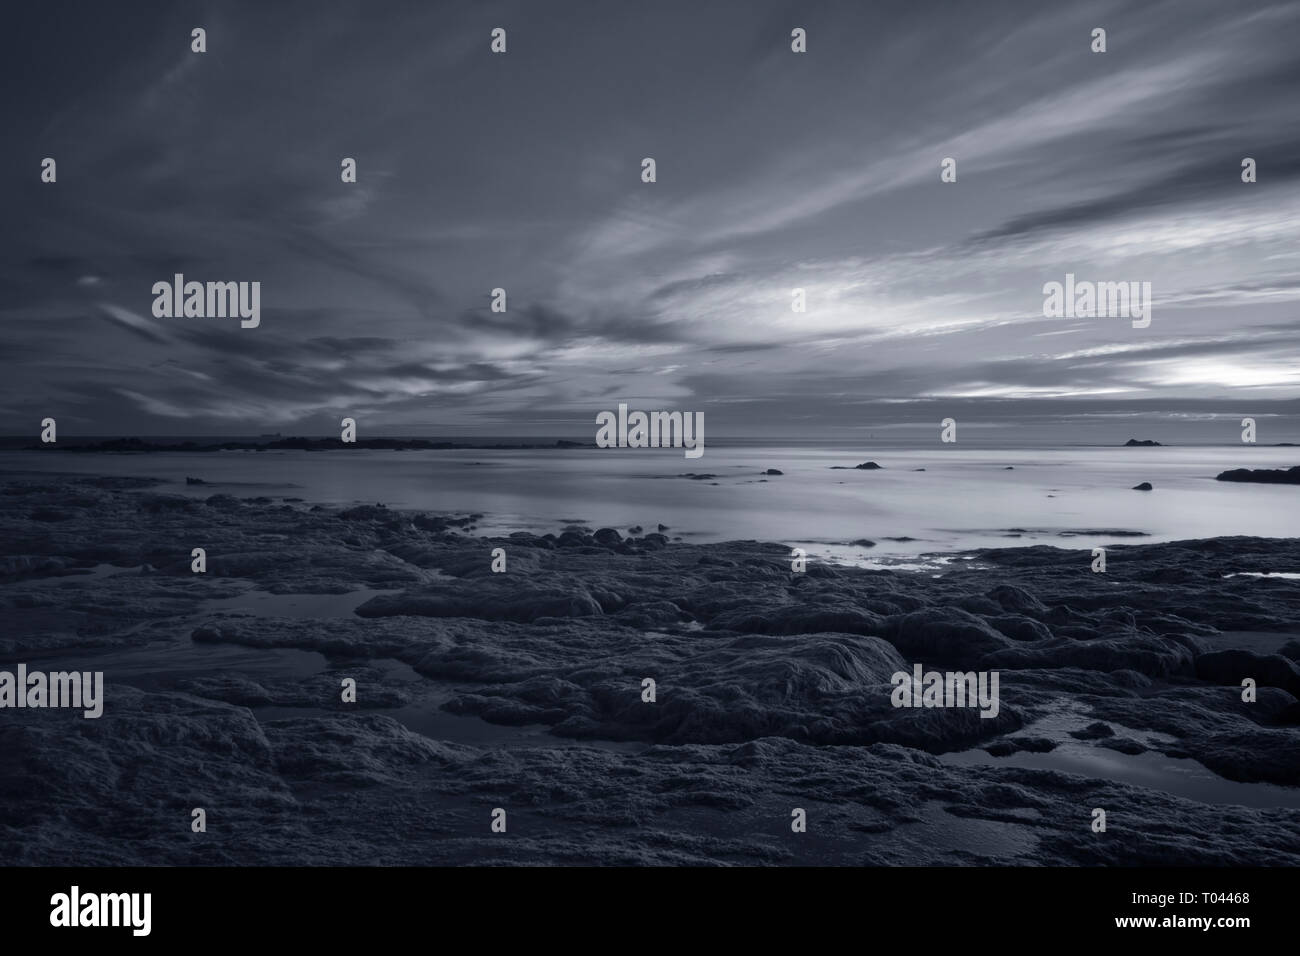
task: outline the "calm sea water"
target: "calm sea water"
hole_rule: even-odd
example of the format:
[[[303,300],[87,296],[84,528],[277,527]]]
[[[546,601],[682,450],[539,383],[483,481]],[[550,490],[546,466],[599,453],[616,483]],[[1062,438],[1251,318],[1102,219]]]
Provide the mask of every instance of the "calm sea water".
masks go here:
[[[240,495],[294,496],[326,504],[381,503],[393,508],[484,514],[480,534],[518,530],[555,531],[570,523],[654,531],[661,522],[689,542],[756,538],[807,547],[811,553],[869,562],[976,547],[1048,543],[1068,547],[1233,535],[1300,537],[1300,487],[1216,482],[1215,474],[1233,467],[1288,467],[1300,462],[1300,448],[1232,447],[968,449],[922,448],[709,447],[702,459],[685,459],[679,450],[583,449],[529,450],[158,453],[115,455],[36,451],[0,453],[0,469],[153,476],[169,480],[165,491],[202,497],[218,492]],[[832,470],[868,460],[879,462],[879,471]],[[1152,493],[1130,490],[1142,480],[1154,484]],[[1141,531],[1151,537],[1128,539],[1115,531]],[[702,472],[716,477],[700,481],[678,476]],[[849,543],[864,538],[877,542],[870,550]],[[186,486],[186,475],[204,479],[205,486]],[[784,472],[779,477],[760,474],[769,467]]]

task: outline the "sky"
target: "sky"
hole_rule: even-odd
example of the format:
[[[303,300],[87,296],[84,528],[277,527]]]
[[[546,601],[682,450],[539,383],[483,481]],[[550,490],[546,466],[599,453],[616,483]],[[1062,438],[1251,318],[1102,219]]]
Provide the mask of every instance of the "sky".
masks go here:
[[[947,416],[978,434],[1069,442],[1139,438],[1237,441],[1244,414],[1260,421],[1260,443],[1300,438],[1300,4],[1252,2],[696,2],[328,3],[60,3],[15,7],[0,43],[0,209],[0,434],[36,434],[47,415],[68,435],[334,434],[345,415],[365,434],[594,436],[597,412],[629,406],[705,412],[712,437],[934,437]],[[153,316],[153,283],[185,280],[261,282],[261,322]],[[1045,318],[1043,285],[1078,280],[1151,282],[1154,309],[1147,329],[1121,317]],[[341,182],[342,158],[356,158],[357,183]],[[1258,182],[1241,182],[1242,158],[1256,159]],[[207,53],[191,52],[192,28],[206,30]],[[806,29],[807,53],[791,52],[792,29]],[[57,182],[40,181],[44,157],[57,160]],[[940,162],[956,159],[957,182],[941,182]],[[506,289],[506,312],[490,311],[492,289]],[[495,27],[506,29],[506,53],[490,52]],[[1106,53],[1091,52],[1095,27],[1106,29]],[[656,182],[642,182],[643,158],[656,160]],[[806,312],[792,311],[792,289],[805,289]]]

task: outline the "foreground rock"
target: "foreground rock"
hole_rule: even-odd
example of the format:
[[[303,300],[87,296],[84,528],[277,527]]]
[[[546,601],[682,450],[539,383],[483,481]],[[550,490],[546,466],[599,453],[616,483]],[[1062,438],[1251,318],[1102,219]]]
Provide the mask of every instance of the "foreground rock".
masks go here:
[[[1,486],[0,669],[16,660],[104,670],[109,686],[103,718],[88,721],[59,710],[0,710],[0,854],[17,863],[797,863],[1300,864],[1300,789],[1300,746],[1299,675],[1300,581],[1228,576],[1300,568],[1300,541],[1241,537],[1109,548],[1108,574],[1092,574],[1088,550],[1040,547],[977,551],[940,576],[813,564],[792,574],[787,546],[749,541],[707,546],[672,544],[661,533],[628,538],[611,528],[485,538],[467,535],[468,517],[407,514],[369,505],[341,511],[216,494],[205,502],[160,493],[148,482],[9,477]],[[1106,756],[1099,768],[1126,758],[1175,762],[1216,782],[1238,787],[1228,801],[1206,802],[1151,785],[1014,764],[1071,747]],[[924,669],[1000,673],[997,715],[970,708],[895,708],[892,676]],[[809,841],[789,832],[791,808],[809,810]],[[1090,832],[1094,806],[1115,807],[1107,835]],[[493,807],[509,810],[509,840],[487,830]],[[189,833],[191,807],[209,810],[207,839]],[[207,574],[190,571],[192,541],[207,547]],[[506,549],[509,572],[492,573],[491,550]],[[357,704],[340,700],[341,681],[357,681]],[[1252,703],[1241,699],[1244,678],[1258,685]],[[647,677],[657,685],[654,703],[642,699]]]

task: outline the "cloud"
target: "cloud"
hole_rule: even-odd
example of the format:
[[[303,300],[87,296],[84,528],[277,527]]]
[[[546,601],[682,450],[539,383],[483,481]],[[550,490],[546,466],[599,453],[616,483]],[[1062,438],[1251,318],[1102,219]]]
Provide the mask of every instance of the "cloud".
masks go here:
[[[799,5],[760,1],[642,8],[499,3],[489,11],[512,24],[509,56],[487,55],[482,10],[401,3],[377,18],[364,3],[336,5],[327,19],[305,4],[223,7],[209,16],[209,54],[188,52],[189,15],[161,3],[49,27],[47,15],[20,11],[16,32],[31,48],[0,66],[15,95],[7,155],[60,157],[60,181],[14,190],[0,244],[0,341],[17,361],[0,388],[0,406],[23,427],[36,407],[56,406],[102,430],[261,430],[327,424],[338,410],[364,411],[378,427],[412,421],[464,428],[581,421],[620,396],[712,408],[729,427],[807,432],[963,400],[991,415],[1122,414],[1120,399],[1176,410],[1236,393],[1283,405],[1294,386],[1294,307],[1300,295],[1300,139],[1290,131],[1300,77],[1291,42],[1300,11],[1288,4],[1187,2],[1083,7],[1023,2],[945,7],[942,17],[909,3]],[[1044,320],[1041,287],[1069,271],[1084,279],[1151,281],[1156,309],[1148,331],[1117,321]],[[150,318],[151,284],[179,272],[201,280],[260,280],[264,318],[254,331],[224,320]],[[134,41],[129,59],[101,42],[115,16]],[[1098,16],[1110,24],[1110,52],[1091,55],[1086,42]],[[809,28],[809,54],[788,52],[791,16]],[[1258,159],[1259,183],[1239,182],[1241,156]],[[938,161],[958,158],[958,183],[939,183]],[[341,157],[358,159],[358,183],[339,181]],[[659,182],[641,184],[638,164],[656,156]],[[32,94],[31,62],[47,63],[40,97]],[[505,314],[487,307],[495,287],[509,293]],[[807,312],[791,311],[791,289],[805,290]]]
[[[136,314],[131,311],[109,303],[100,303],[99,307],[102,314],[137,335],[151,342],[165,344],[169,341],[168,337],[161,333],[155,323]]]

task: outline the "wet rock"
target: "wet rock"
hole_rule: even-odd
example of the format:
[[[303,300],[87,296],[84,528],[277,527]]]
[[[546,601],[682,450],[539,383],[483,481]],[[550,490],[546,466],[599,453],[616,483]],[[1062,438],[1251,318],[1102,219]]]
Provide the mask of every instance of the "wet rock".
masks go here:
[[[1115,732],[1109,725],[1103,722],[1093,722],[1086,727],[1080,730],[1072,731],[1070,735],[1078,739],[1085,740],[1096,740],[1106,738],[1113,737]]]
[[[761,609],[741,608],[721,614],[711,620],[710,625],[714,629],[766,634],[802,634],[824,632],[837,632],[851,634],[881,634],[886,630],[883,617],[866,610],[845,606],[823,606],[791,605],[785,607]]]
[[[1199,655],[1195,662],[1197,678],[1207,681],[1240,687],[1243,680],[1247,678],[1253,679],[1257,685],[1282,688],[1300,699],[1300,665],[1280,655],[1262,655],[1240,649],[1228,649]]]
[[[1050,640],[1053,636],[1051,630],[1045,625],[1031,618],[1019,615],[1003,615],[999,614],[985,617],[989,624],[1008,637],[1014,640],[1028,642]]]
[[[933,608],[911,612],[891,621],[886,637],[910,660],[950,664],[963,667],[974,667],[987,660],[997,652],[1011,649],[1012,642],[979,617],[956,608]]]
[[[585,590],[521,586],[511,583],[502,584],[490,579],[480,579],[472,587],[433,585],[421,591],[411,591],[396,595],[380,595],[357,607],[356,614],[362,617],[411,616],[476,618],[490,620],[532,621],[548,617],[564,618],[598,615],[604,613],[598,602]]]
[[[1272,729],[1261,728],[1254,730],[1239,730],[1235,732],[1214,734],[1199,742],[1195,754],[1197,759],[1211,769],[1229,779],[1247,782],[1265,782],[1291,786],[1300,785],[1300,734],[1288,729]],[[1267,753],[1267,760],[1258,758]]]
[[[1164,638],[1146,635],[1109,638],[1098,637],[1049,645],[1019,645],[989,654],[985,661],[989,667],[1030,668],[1038,666],[1065,667],[1106,672],[1129,670],[1150,677],[1164,678],[1189,675],[1193,672],[1194,653],[1184,645]]]
[[[1003,584],[995,587],[987,592],[987,597],[996,602],[1005,611],[1013,612],[1030,617],[1040,617],[1047,613],[1047,608],[1039,599],[1022,588],[1012,585]]]
[[[1137,755],[1145,752],[1149,749],[1142,743],[1131,738],[1123,737],[1109,737],[1098,741],[1097,745],[1111,750],[1130,755]]]

